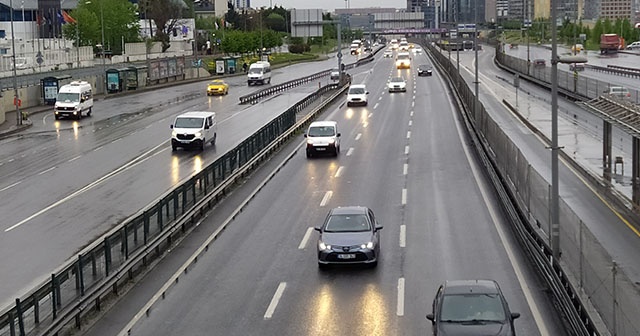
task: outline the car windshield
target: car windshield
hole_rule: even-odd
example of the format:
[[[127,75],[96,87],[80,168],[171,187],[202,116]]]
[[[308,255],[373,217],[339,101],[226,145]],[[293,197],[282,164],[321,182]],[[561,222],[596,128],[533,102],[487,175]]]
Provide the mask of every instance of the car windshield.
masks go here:
[[[204,118],[189,117],[182,117],[176,119],[174,127],[177,128],[201,128],[203,124],[204,120]]]
[[[225,83],[221,81],[213,81],[209,84],[212,85],[222,85]]]
[[[261,74],[263,72],[262,69],[263,68],[250,68],[249,71],[250,74]]]
[[[404,79],[401,77],[393,77],[391,80],[391,82],[396,83],[400,82],[404,82]]]
[[[307,136],[310,137],[323,137],[334,136],[335,134],[335,128],[332,126],[313,126],[309,128]]]
[[[365,93],[365,89],[360,87],[355,87],[357,88],[350,88],[349,90],[349,94],[363,94]]]
[[[80,97],[79,93],[59,93],[56,100],[58,101],[65,102],[79,102]]]
[[[327,232],[364,232],[370,230],[370,226],[365,215],[361,214],[356,214],[354,215],[334,215],[330,216],[325,226],[324,231]]]
[[[455,295],[446,295],[443,297],[442,306],[440,314],[440,320],[447,322],[465,322],[482,320],[483,321],[492,321],[501,322],[505,321],[506,315],[499,294],[457,294]]]

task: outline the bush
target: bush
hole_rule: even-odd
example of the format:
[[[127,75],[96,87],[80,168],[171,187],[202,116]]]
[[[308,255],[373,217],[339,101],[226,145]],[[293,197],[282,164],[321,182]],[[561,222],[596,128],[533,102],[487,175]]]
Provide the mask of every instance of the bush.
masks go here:
[[[302,44],[290,44],[288,47],[290,53],[301,54],[305,51],[304,49],[304,45]]]

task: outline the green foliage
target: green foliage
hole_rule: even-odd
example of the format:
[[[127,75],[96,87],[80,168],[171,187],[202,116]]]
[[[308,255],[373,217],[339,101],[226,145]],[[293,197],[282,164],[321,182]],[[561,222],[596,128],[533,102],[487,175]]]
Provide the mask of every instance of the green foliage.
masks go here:
[[[136,9],[133,4],[126,0],[97,0],[89,2],[79,2],[78,7],[68,14],[77,21],[77,24],[65,24],[63,27],[63,35],[67,38],[71,39],[75,41],[79,32],[80,46],[84,46],[91,45],[95,46],[102,43],[102,34],[104,30],[104,38],[105,50],[109,50],[116,54],[122,53],[122,38],[124,37],[125,42],[137,42],[141,40],[139,34],[139,22],[136,13]],[[104,22],[104,27],[100,26]],[[101,49],[96,48],[96,52]]]
[[[154,40],[162,42],[162,52],[166,51],[170,47],[169,36],[169,32],[171,32],[177,23],[179,18],[190,17],[189,6],[184,0],[140,0],[139,3],[140,11],[144,12],[147,18],[154,20],[156,26]],[[117,0],[100,0],[98,1],[110,2]]]
[[[277,13],[273,12],[274,13],[269,14],[265,20],[265,23],[268,28],[275,31],[286,31],[285,18],[281,15]]]

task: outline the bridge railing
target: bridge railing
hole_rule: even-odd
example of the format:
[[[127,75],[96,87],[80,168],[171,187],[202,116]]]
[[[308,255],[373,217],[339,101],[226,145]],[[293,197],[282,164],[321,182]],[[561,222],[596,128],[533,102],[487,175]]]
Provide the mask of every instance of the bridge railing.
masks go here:
[[[66,330],[80,328],[83,317],[103,308],[107,297],[118,294],[126,284],[139,275],[156,259],[160,257],[195,226],[205,213],[218,203],[228,192],[281,146],[301,131],[306,126],[349,86],[351,77],[347,75],[343,84],[333,83],[320,88],[292,106],[201,171],[166,193],[79,252],[77,256],[55,270],[49,278],[16,300],[15,304],[0,311],[0,335],[55,335]],[[296,115],[326,94],[331,94],[330,98],[323,101],[300,121],[296,121]]]

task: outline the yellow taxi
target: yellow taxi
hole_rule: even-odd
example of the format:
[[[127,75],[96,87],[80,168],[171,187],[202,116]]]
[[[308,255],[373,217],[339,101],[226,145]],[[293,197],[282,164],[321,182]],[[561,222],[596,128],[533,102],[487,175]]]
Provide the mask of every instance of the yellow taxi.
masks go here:
[[[576,44],[571,47],[571,51],[577,53],[581,52],[584,48],[582,44]]]
[[[217,95],[224,95],[228,94],[229,86],[229,85],[222,80],[213,80],[208,84],[207,89],[207,94],[208,96]]]

